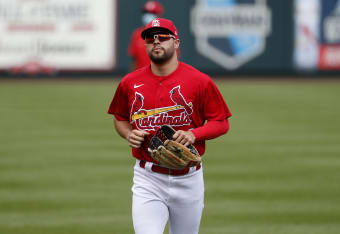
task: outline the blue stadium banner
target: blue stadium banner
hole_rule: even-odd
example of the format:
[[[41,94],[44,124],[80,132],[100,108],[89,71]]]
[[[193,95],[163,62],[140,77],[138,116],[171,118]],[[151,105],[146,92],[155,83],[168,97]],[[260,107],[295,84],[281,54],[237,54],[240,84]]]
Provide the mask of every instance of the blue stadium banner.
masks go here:
[[[197,0],[195,5],[191,8],[191,30],[195,37],[197,51],[201,54],[217,64],[227,70],[234,70],[249,62],[263,53],[266,47],[266,40],[271,32],[271,11],[268,7],[265,0]]]

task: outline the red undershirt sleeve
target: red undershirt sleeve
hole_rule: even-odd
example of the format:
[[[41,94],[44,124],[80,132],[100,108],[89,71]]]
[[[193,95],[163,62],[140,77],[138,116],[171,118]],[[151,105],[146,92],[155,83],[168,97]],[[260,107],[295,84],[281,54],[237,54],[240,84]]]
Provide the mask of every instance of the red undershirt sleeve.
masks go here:
[[[196,141],[207,140],[213,139],[226,133],[229,129],[229,123],[228,119],[223,119],[225,120],[213,120],[209,121],[204,125],[200,127],[191,130],[191,131],[195,136],[196,137]]]

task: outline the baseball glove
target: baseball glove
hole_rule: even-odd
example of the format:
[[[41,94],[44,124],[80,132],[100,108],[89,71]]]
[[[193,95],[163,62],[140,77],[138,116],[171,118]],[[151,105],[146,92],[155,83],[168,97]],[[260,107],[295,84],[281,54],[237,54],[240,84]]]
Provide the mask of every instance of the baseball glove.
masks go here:
[[[154,159],[161,165],[168,168],[175,169],[183,169],[189,167],[196,166],[201,163],[201,158],[197,150],[192,144],[187,147],[174,141],[173,136],[176,131],[171,127],[167,125],[163,125],[160,129],[157,130],[155,134],[152,138],[149,145],[148,150],[153,159]]]

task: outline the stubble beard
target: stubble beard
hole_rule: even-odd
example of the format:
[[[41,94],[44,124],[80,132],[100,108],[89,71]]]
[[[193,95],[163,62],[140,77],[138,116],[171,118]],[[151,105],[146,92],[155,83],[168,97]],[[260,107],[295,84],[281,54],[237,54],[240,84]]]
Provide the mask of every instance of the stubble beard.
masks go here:
[[[154,54],[152,50],[149,54],[149,56],[150,58],[153,63],[158,64],[162,64],[166,62],[174,55],[175,51],[176,50],[170,50],[168,51],[163,48],[162,49],[163,53],[161,54]]]

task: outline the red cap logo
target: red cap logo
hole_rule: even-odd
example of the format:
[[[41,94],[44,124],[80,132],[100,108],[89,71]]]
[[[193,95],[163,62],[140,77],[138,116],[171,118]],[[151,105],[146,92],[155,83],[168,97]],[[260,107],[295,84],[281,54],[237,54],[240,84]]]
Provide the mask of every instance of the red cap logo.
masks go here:
[[[160,23],[158,19],[154,19],[153,21],[152,19],[152,27],[159,27],[160,25]]]
[[[144,39],[147,34],[152,32],[156,30],[164,31],[169,33],[173,35],[178,39],[178,32],[172,21],[167,19],[161,18],[156,18],[147,24],[141,34],[142,38]]]

